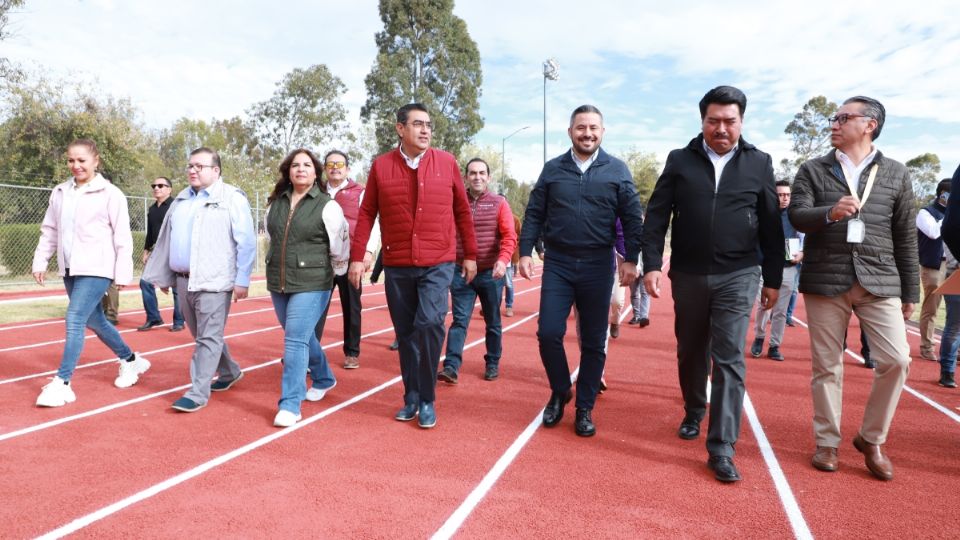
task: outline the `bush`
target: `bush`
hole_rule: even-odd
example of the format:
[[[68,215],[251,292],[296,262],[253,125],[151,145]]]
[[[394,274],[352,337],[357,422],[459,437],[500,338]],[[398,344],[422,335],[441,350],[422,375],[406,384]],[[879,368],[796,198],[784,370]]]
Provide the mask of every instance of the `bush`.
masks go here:
[[[38,243],[40,235],[40,224],[14,224],[0,226],[0,261],[6,269],[9,276],[31,275],[33,255]],[[51,265],[55,265],[55,260],[51,260]]]

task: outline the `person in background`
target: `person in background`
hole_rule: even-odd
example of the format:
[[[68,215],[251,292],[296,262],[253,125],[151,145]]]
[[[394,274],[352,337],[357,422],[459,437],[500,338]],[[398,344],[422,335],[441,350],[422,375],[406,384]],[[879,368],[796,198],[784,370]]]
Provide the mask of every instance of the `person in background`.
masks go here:
[[[945,280],[945,259],[943,240],[941,236],[941,224],[944,218],[950,194],[950,179],[944,179],[938,183],[934,200],[928,205],[917,212],[916,221],[921,282],[923,290],[923,298],[919,320],[920,342],[920,356],[926,360],[939,361],[938,357],[934,352],[934,337],[936,329],[936,315],[943,296],[934,292]]]
[[[90,328],[97,336],[120,360],[119,376],[113,382],[118,388],[133,386],[150,367],[150,362],[130,349],[113,326],[106,320],[101,304],[101,299],[112,281],[124,286],[133,280],[133,244],[126,198],[120,190],[97,172],[101,164],[96,142],[88,139],[78,139],[67,147],[67,163],[73,177],[55,187],[51,193],[48,207],[41,226],[41,233],[32,264],[33,276],[38,284],[44,285],[49,258],[56,252],[59,275],[63,277],[69,301],[65,320],[66,338],[57,375],[42,390],[35,403],[41,407],[59,407],[75,401],[77,397],[72,385],[72,376],[85,344],[84,328]]]
[[[148,208],[147,223],[147,228],[142,259],[143,264],[145,265],[154,247],[160,228],[172,202],[172,183],[167,177],[157,177],[150,186],[156,202]],[[139,331],[149,331],[154,327],[164,324],[158,306],[155,286],[141,278],[139,283],[147,321],[141,326],[136,329]],[[179,296],[174,286],[172,290],[173,296],[173,323],[170,329],[171,332],[177,332],[184,329],[184,321],[179,304]]]
[[[519,262],[519,252],[515,248],[511,260],[511,264],[507,267],[507,271],[505,276],[504,299],[505,309],[504,316],[509,317],[514,317],[514,312],[513,307],[515,298],[514,281],[514,277],[516,273]],[[522,225],[519,217],[513,215],[515,231],[518,239]]]
[[[265,221],[270,242],[266,263],[267,286],[279,321],[284,330],[283,372],[280,398],[274,426],[290,427],[302,418],[301,407],[303,400],[320,401],[337,383],[315,331],[319,319],[328,307],[336,274],[345,275],[348,265],[350,240],[348,223],[341,208],[317,181],[322,165],[313,153],[301,147],[289,153],[279,166],[281,176],[268,199],[268,209]],[[308,368],[312,384],[308,391],[305,384]]]

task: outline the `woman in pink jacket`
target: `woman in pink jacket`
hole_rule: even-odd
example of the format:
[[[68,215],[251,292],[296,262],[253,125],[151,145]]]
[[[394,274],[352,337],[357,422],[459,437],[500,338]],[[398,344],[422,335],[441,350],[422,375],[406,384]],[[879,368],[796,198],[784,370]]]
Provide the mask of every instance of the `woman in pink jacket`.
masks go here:
[[[41,228],[41,234],[32,265],[33,274],[38,284],[43,285],[49,259],[56,252],[59,275],[63,277],[69,301],[66,316],[66,340],[58,373],[43,389],[36,402],[37,406],[58,407],[77,400],[71,385],[72,375],[84,346],[84,328],[89,327],[120,359],[119,375],[114,385],[121,388],[132,386],[150,366],[149,361],[130,349],[113,326],[105,318],[100,302],[112,281],[121,286],[131,283],[133,275],[132,238],[126,199],[122,192],[97,172],[100,160],[96,145],[92,140],[80,139],[71,143],[67,150],[67,163],[74,177],[53,189]]]

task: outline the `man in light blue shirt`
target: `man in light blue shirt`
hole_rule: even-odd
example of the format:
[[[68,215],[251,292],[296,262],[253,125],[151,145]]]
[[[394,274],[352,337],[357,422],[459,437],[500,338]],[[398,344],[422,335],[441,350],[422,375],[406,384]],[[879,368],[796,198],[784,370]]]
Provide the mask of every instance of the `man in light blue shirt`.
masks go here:
[[[144,279],[161,287],[175,286],[183,302],[184,319],[196,339],[196,345],[191,364],[192,387],[172,405],[175,410],[193,412],[207,405],[211,391],[226,391],[243,376],[240,367],[232,358],[223,337],[231,302],[246,298],[255,257],[255,232],[249,203],[243,191],[224,182],[220,176],[220,157],[215,151],[205,147],[192,151],[186,170],[190,186],[176,197],[163,223],[154,251],[144,272]],[[214,374],[218,374],[217,381],[212,381]]]

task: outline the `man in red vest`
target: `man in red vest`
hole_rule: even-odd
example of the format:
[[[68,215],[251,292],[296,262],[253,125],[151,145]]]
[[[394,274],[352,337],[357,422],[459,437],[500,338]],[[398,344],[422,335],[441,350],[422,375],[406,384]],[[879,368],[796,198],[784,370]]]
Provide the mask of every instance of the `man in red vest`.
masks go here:
[[[475,301],[479,297],[486,326],[485,342],[486,346],[484,379],[490,381],[498,378],[502,344],[500,304],[506,271],[516,247],[517,237],[513,222],[513,215],[508,203],[504,197],[488,190],[489,180],[489,166],[482,158],[472,158],[466,166],[469,199],[472,212],[478,252],[477,257],[477,276],[468,284],[456,271],[450,289],[452,300],[453,321],[448,332],[444,368],[437,378],[451,384],[458,383],[458,372],[462,362],[463,348]],[[457,260],[459,265],[463,259],[463,248],[458,241]]]
[[[463,242],[463,261],[460,271],[465,282],[470,283],[476,274],[477,247],[470,206],[456,160],[450,153],[430,147],[433,132],[429,114],[422,104],[412,103],[398,108],[395,128],[399,137],[399,147],[376,158],[371,167],[351,246],[351,261],[348,273],[351,284],[358,289],[366,267],[364,259],[371,230],[379,212],[387,303],[400,346],[399,352],[404,390],[404,405],[394,417],[399,421],[410,421],[419,415],[419,427],[426,429],[437,424],[434,404],[438,365],[445,332],[444,321],[448,307],[448,296],[457,257],[457,233]]]
[[[324,159],[324,168],[327,180],[326,191],[340,206],[349,225],[351,239],[356,229],[359,209],[365,191],[364,187],[349,178],[349,161],[346,154],[338,150],[331,150]],[[339,289],[343,318],[344,337],[343,341],[344,369],[359,369],[359,350],[361,331],[361,299],[362,287],[353,287],[350,283],[347,275],[335,276],[334,286]],[[369,270],[373,261],[373,255],[380,243],[380,232],[378,223],[375,219],[363,258],[365,270]],[[317,323],[315,331],[318,340],[321,338],[329,309],[329,302],[326,309]]]

